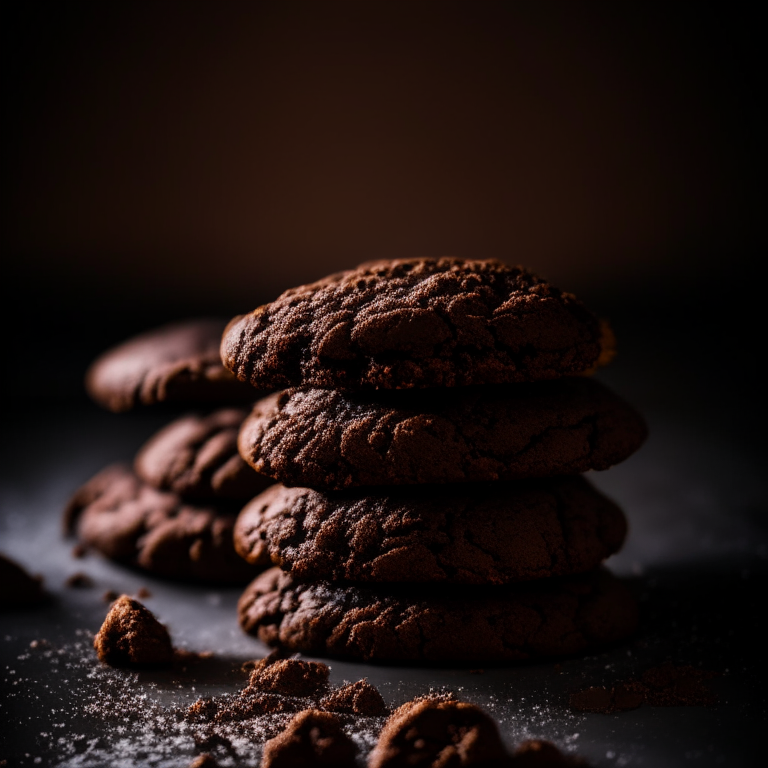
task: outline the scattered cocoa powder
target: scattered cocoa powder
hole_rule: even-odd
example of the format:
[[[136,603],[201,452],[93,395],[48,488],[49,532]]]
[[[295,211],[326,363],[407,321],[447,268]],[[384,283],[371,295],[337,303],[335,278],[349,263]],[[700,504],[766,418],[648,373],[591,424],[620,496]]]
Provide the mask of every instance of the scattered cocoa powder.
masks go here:
[[[343,713],[370,716],[376,716],[383,715],[386,711],[386,705],[379,691],[364,679],[353,683],[348,683],[333,691],[321,699],[320,705],[324,710]]]
[[[572,709],[583,712],[607,714],[634,709],[644,704],[650,706],[708,706],[716,703],[716,697],[705,681],[714,677],[717,673],[697,669],[688,665],[676,667],[670,663],[646,670],[639,678],[632,678],[618,683],[610,688],[604,687],[591,687],[572,694],[570,698],[570,705]]]
[[[81,572],[76,572],[68,577],[65,582],[65,585],[70,588],[89,588],[94,586],[94,581],[88,574]]]
[[[173,650],[169,634],[164,626],[158,622],[154,615],[139,602],[123,594],[114,602],[94,640],[94,647],[100,660],[113,666],[153,666],[170,664],[173,658]]]
[[[297,766],[335,766],[339,768],[354,767],[357,748],[352,740],[344,733],[337,717],[330,713],[310,709],[298,713],[290,722],[282,733],[265,743],[261,768],[297,768]]]

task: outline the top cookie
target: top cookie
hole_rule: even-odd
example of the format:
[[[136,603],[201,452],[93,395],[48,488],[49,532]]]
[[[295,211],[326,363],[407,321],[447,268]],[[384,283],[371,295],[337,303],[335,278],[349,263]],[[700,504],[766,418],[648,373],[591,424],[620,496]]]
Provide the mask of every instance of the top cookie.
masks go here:
[[[548,380],[584,372],[599,363],[603,350],[610,356],[601,322],[578,300],[520,267],[510,267],[496,261],[473,261],[447,258],[372,262],[287,291],[274,302],[230,321],[221,342],[221,360],[238,378],[260,388],[274,389],[306,385],[339,389],[441,387]]]
[[[89,395],[102,406],[114,412],[127,411],[138,405],[149,405],[161,402],[210,403],[244,403],[253,401],[263,394],[237,380],[222,366],[219,354],[219,346],[225,321],[212,319],[201,319],[166,325],[135,337],[105,352],[88,369],[85,382]]]

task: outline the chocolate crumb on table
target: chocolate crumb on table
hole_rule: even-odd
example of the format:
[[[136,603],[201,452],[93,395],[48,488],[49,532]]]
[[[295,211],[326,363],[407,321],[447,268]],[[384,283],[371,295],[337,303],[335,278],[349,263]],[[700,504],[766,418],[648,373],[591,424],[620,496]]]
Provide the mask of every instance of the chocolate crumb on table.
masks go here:
[[[146,599],[152,597],[151,591],[145,587],[140,587],[137,593],[137,597],[141,599]]]
[[[348,683],[336,689],[321,699],[320,704],[324,710],[329,711],[366,716],[378,716],[386,713],[386,705],[379,691],[365,679],[352,683]]]
[[[76,572],[68,577],[65,582],[65,585],[70,588],[89,588],[94,586],[94,581],[88,574],[81,572]]]
[[[413,765],[426,766],[462,766],[480,762],[491,763],[504,760],[506,756],[495,722],[479,708],[469,703],[437,697],[416,699],[401,706],[388,719],[369,758],[368,768],[396,768]]]
[[[252,670],[249,681],[249,687],[255,690],[283,694],[291,696],[308,696],[328,686],[329,668],[326,664],[296,659],[272,659],[268,657],[259,661]]]
[[[150,666],[169,665],[173,659],[173,650],[169,634],[164,626],[158,622],[154,615],[139,602],[123,594],[115,602],[110,609],[99,632],[94,639],[94,647],[100,660],[113,666]]]
[[[189,764],[188,768],[218,768],[219,764],[211,754],[205,753],[207,754],[202,754],[197,757]]]
[[[297,714],[282,733],[266,742],[261,765],[262,768],[299,768],[305,766],[332,766],[343,768],[355,766],[355,754],[357,749],[354,743],[342,730],[340,721],[332,713],[309,709]]]
[[[115,601],[120,596],[119,593],[114,590],[107,590],[102,594],[102,599],[106,602],[110,603]]]

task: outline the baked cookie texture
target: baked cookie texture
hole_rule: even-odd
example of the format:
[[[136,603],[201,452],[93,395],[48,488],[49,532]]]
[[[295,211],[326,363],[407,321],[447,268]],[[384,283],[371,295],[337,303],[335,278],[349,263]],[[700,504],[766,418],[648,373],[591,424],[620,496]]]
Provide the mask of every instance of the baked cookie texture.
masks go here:
[[[67,532],[74,533],[83,545],[96,550],[113,560],[137,566],[162,576],[182,580],[218,583],[244,583],[258,573],[259,568],[247,563],[235,554],[232,539],[236,508],[194,506],[174,494],[157,490],[142,482],[125,465],[112,465],[103,470],[77,491],[67,506],[64,522]]]
[[[287,291],[276,300],[230,322],[221,341],[221,357],[225,366],[241,380],[263,389],[309,386],[342,389],[447,387],[546,380],[580,373],[593,367],[601,357],[603,331],[597,318],[572,294],[565,293],[521,267],[510,267],[499,262],[440,258],[372,262]]]
[[[398,708],[388,719],[368,760],[368,768],[399,768],[409,766],[449,766],[482,765],[510,765],[494,721],[479,708],[469,703],[446,699],[428,697],[408,702]]]
[[[97,403],[114,412],[125,412],[139,405],[150,405],[161,402],[202,403],[249,403],[263,395],[240,382],[222,366],[219,351],[221,336],[226,324],[222,319],[199,319],[166,325],[135,337],[105,352],[88,369],[85,379],[86,390]]]
[[[305,653],[371,662],[463,663],[470,664],[504,662],[580,653],[626,637],[637,628],[638,606],[624,584],[601,569],[582,576],[543,580],[514,586],[454,587],[447,591],[443,585],[387,585],[379,588],[323,582],[300,583],[275,567],[258,576],[243,593],[238,606],[241,627],[267,644]]]
[[[363,582],[443,582],[477,584],[497,584],[582,573],[593,569],[621,547],[627,531],[626,519],[619,508],[580,476],[531,481],[466,484],[459,487],[435,485],[369,489],[364,492],[322,492],[305,488],[286,488],[277,484],[249,502],[238,516],[234,533],[236,551],[247,561],[262,564],[267,558],[297,579]]]
[[[243,409],[225,408],[204,416],[193,414],[177,419],[154,435],[140,450],[134,460],[134,470],[140,478],[157,489],[170,491],[190,500],[228,499],[235,501],[246,501],[270,486],[271,480],[256,472],[242,460],[237,450],[237,437],[239,429],[248,411]]]
[[[648,432],[643,418],[628,404],[593,378],[575,377],[548,382],[445,389],[394,391],[358,394],[322,389],[290,389],[259,400],[240,430],[238,445],[241,456],[257,471],[287,485],[331,490],[362,486],[491,481],[544,477],[605,469],[627,458],[642,444]]]

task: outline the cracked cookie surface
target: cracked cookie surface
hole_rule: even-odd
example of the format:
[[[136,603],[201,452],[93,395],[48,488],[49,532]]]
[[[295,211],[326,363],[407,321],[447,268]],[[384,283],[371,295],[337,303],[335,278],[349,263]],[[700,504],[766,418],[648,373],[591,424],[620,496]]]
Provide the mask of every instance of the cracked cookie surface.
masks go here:
[[[192,414],[177,419],[154,435],[139,451],[134,462],[134,470],[140,478],[157,489],[170,491],[190,500],[224,499],[246,501],[267,488],[271,480],[257,473],[242,460],[237,450],[237,437],[239,429],[248,412],[244,409],[227,408],[215,411],[205,416]]]
[[[236,515],[233,509],[216,506],[198,507],[183,501],[175,494],[159,491],[142,482],[124,465],[111,465],[95,476],[76,492],[65,511],[65,528],[76,535],[82,545],[100,552],[108,558],[145,569],[159,575],[180,580],[216,583],[244,583],[261,569],[244,561],[234,552],[232,533]]]
[[[637,604],[624,584],[603,570],[579,576],[533,582],[514,586],[453,586],[448,591],[443,585],[388,585],[383,589],[321,582],[299,583],[276,567],[262,573],[245,591],[237,605],[241,627],[267,644],[313,655],[377,662],[467,663],[502,662],[580,653],[629,636],[637,627]]]
[[[443,258],[372,262],[284,292],[278,299],[230,322],[222,338],[221,360],[241,380],[263,389],[308,386],[348,389],[446,387],[545,380],[581,373],[598,363],[605,348],[606,329],[580,301],[520,267],[513,267],[497,262]]]
[[[643,443],[647,430],[644,420],[633,408],[593,378],[573,377],[550,382],[427,390],[382,391],[364,394],[318,389],[293,389],[272,395],[258,402],[243,424],[237,441],[241,456],[258,471],[286,485],[332,490],[361,486],[491,481],[572,474],[607,468],[627,458]]]
[[[474,584],[497,584],[588,572],[621,547],[626,533],[626,521],[620,509],[580,476],[552,478],[548,480],[371,489],[361,492],[321,492],[309,489],[274,486],[248,503],[237,518],[234,535],[236,551],[248,561],[263,563],[266,557],[301,581],[320,580],[363,582],[448,582]]]
[[[108,350],[93,362],[86,373],[85,384],[87,392],[97,403],[114,412],[125,412],[137,406],[166,402],[237,404],[251,402],[264,394],[238,381],[221,363],[219,348],[226,321],[214,319],[200,319],[166,325],[134,337]]]

